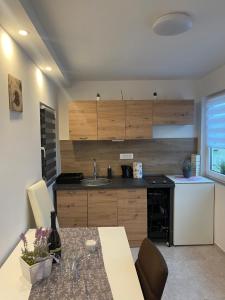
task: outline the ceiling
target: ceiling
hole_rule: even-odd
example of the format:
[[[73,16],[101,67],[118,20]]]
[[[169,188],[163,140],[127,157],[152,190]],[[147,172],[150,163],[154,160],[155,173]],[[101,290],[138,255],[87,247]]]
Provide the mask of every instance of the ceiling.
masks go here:
[[[138,0],[35,0],[19,0],[26,12],[64,76],[70,80],[126,80],[157,79],[199,78],[225,63],[225,0],[219,0]],[[171,11],[183,11],[191,14],[193,21],[193,29],[181,35],[170,37],[161,37],[154,34],[151,27],[153,22],[158,16]]]

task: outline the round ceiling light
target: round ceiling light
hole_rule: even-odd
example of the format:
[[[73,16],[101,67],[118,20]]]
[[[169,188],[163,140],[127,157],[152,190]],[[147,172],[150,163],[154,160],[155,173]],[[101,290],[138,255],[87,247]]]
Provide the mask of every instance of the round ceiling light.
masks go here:
[[[173,12],[175,13],[169,13],[164,15],[160,17],[154,22],[153,27],[153,31],[157,34],[163,36],[172,36],[180,34],[192,28],[192,24],[193,24],[191,16],[185,13],[177,12]]]
[[[27,36],[28,34],[29,33],[25,30],[19,30],[18,33],[23,36]]]
[[[46,68],[45,66],[45,70],[49,72],[53,70],[52,69],[50,66],[47,66]]]

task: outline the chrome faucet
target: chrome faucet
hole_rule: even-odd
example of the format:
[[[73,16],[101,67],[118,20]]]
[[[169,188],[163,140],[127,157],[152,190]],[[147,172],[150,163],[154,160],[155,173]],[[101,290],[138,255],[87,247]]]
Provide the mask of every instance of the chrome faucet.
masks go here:
[[[93,176],[96,181],[97,178],[97,172],[96,159],[93,159]]]

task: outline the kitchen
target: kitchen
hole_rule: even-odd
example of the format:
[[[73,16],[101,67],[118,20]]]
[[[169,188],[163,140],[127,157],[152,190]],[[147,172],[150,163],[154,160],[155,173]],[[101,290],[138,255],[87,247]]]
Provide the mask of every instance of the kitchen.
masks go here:
[[[193,51],[192,64],[184,61],[188,54],[182,46],[183,58],[177,51],[168,61],[159,77],[152,64],[151,74],[145,74],[146,70],[139,56],[140,68],[131,64],[127,67],[125,56],[120,68],[116,61],[109,63],[100,43],[101,38],[96,35],[96,44],[90,41],[90,28],[83,28],[83,34],[90,43],[92,51],[91,62],[83,44],[68,45],[59,65],[55,62],[47,40],[43,40],[43,30],[52,38],[66,44],[68,25],[65,21],[59,29],[56,24],[59,17],[68,14],[68,8],[62,9],[60,0],[54,7],[50,1],[30,4],[25,1],[2,1],[1,6],[1,60],[0,82],[4,101],[0,114],[2,143],[1,154],[2,171],[1,176],[1,242],[0,257],[2,266],[18,242],[20,233],[35,226],[34,218],[26,190],[42,178],[43,172],[40,152],[44,158],[44,145],[40,145],[40,101],[44,110],[53,109],[56,117],[56,157],[54,167],[56,173],[82,173],[84,177],[107,177],[109,164],[113,176],[108,184],[96,187],[86,186],[82,183],[49,185],[48,192],[54,201],[60,227],[81,227],[124,226],[135,261],[141,243],[153,226],[151,222],[153,217],[148,218],[148,196],[156,189],[162,189],[149,181],[148,175],[166,175],[170,186],[171,201],[169,220],[163,234],[164,239],[159,247],[169,267],[169,275],[163,296],[166,299],[203,299],[222,298],[224,294],[223,277],[225,242],[223,231],[225,209],[224,196],[224,175],[212,165],[208,165],[209,157],[216,156],[215,151],[214,140],[207,140],[206,131],[206,106],[208,100],[223,101],[225,69],[223,65],[225,61],[221,51],[215,49],[214,58],[200,62],[199,50],[204,46],[197,43]],[[23,92],[23,113],[9,112],[8,103],[8,73],[22,80]],[[157,37],[152,33],[157,45],[164,43],[172,53],[177,43],[188,41],[196,42],[198,23],[193,22],[193,29],[176,37]],[[186,179],[182,178],[182,164],[187,157],[191,159],[192,154],[200,154],[196,174],[204,177]],[[121,178],[122,172],[121,165],[133,166],[133,162],[142,162],[143,179]],[[81,5],[75,21],[76,26],[69,30],[79,39],[79,32],[82,22],[82,12],[92,18],[93,7],[88,8]],[[200,29],[212,37],[214,30],[218,33],[213,43],[222,49],[223,32],[219,28],[219,21],[207,30]],[[218,2],[212,17],[220,20],[224,6]],[[205,6],[201,3],[202,14],[199,18],[204,25],[206,11],[210,11],[210,2]],[[28,30],[28,37],[18,36],[18,23],[20,28]],[[186,10],[194,11],[198,16],[198,10],[192,2],[189,7],[184,0]],[[112,40],[117,36],[110,19],[108,25],[111,31]],[[44,56],[42,60],[30,45],[31,41]],[[200,277],[207,267],[213,270],[205,277]],[[72,72],[77,73],[72,84],[68,85]],[[122,45],[113,51],[123,56]],[[116,13],[113,3],[104,11],[109,16],[109,7]],[[57,32],[48,26],[48,18],[55,27]],[[212,46],[204,47],[212,57]],[[85,66],[81,67],[83,59],[90,68],[89,73]],[[97,56],[104,58],[105,69]],[[183,267],[188,274],[179,275]],[[70,49],[70,57],[65,54],[69,47],[75,47]],[[200,288],[195,287],[195,283],[199,278]],[[76,60],[71,54],[74,50],[77,54]],[[206,150],[208,144],[211,150],[210,156]],[[140,51],[131,47],[131,60],[133,51]],[[191,269],[185,269],[188,260]],[[31,11],[36,13],[36,18],[32,17]],[[185,246],[187,245],[212,245],[208,246]],[[200,269],[195,273],[196,263]],[[204,260],[208,255],[209,265]],[[92,160],[96,159],[96,170]],[[174,10],[172,3],[168,10]],[[51,72],[44,66],[51,66]],[[97,24],[101,24],[101,20],[97,18]],[[55,46],[55,54],[60,50]],[[16,14],[17,22],[12,17]],[[99,61],[96,68],[94,61]],[[105,37],[103,27],[101,33]],[[142,69],[142,75],[138,75]]]

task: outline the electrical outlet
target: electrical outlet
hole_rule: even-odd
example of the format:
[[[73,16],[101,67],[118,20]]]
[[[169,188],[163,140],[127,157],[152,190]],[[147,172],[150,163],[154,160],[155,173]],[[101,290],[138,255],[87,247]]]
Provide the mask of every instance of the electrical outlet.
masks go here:
[[[122,153],[124,154],[120,154],[120,159],[127,159],[128,160],[133,159],[133,153]]]

